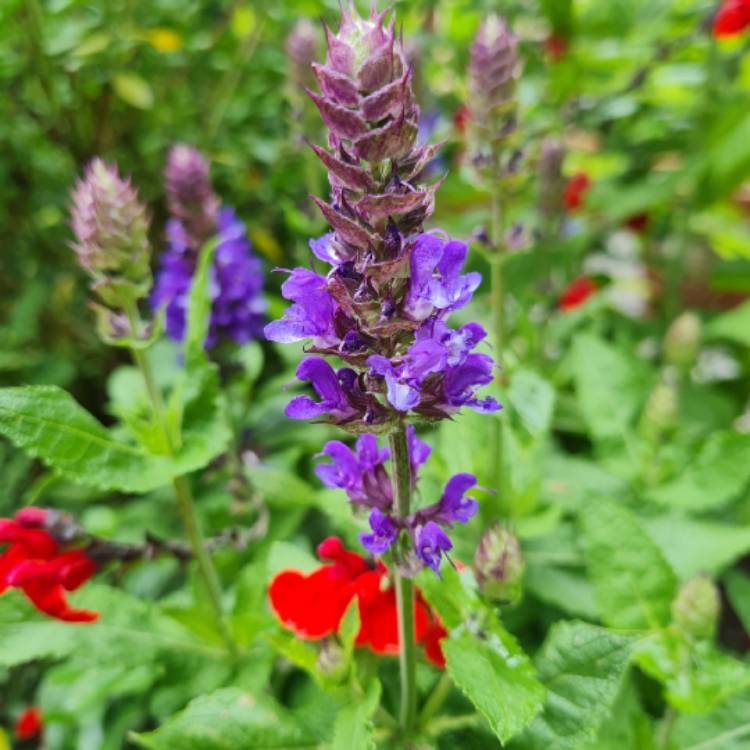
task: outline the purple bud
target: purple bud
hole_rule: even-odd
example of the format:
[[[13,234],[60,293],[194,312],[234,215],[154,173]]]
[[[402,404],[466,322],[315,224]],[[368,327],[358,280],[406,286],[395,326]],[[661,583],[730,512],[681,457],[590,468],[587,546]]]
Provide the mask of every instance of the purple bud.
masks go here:
[[[184,227],[187,243],[191,251],[197,253],[201,246],[215,233],[219,202],[210,182],[208,162],[198,150],[188,144],[176,144],[169,151],[164,176],[169,211]]]
[[[150,246],[148,240],[148,221],[145,208],[140,202],[129,180],[120,177],[116,168],[97,158],[87,165],[83,178],[78,180],[72,192],[71,225],[75,238],[73,248],[80,264],[94,279],[94,287],[101,290],[100,296],[106,304],[116,305],[120,302],[136,300],[147,293],[151,283],[150,266]]]

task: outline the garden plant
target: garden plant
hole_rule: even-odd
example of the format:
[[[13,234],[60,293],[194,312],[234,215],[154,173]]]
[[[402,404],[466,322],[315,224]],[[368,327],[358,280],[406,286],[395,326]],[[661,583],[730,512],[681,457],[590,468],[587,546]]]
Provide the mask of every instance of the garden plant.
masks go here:
[[[518,750],[745,750],[750,738],[750,0],[402,0],[395,2],[192,0],[7,0],[0,8],[0,174],[3,269],[0,292],[0,750],[333,750],[487,748]]]

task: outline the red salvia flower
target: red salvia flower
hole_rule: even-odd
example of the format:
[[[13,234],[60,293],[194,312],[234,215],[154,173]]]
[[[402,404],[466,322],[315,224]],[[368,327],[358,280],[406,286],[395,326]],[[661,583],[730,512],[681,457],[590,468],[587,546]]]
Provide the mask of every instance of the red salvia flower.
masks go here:
[[[586,195],[591,185],[591,181],[588,175],[583,172],[578,172],[568,179],[563,191],[563,202],[568,211],[575,211],[582,207],[585,201]]]
[[[725,0],[721,5],[714,19],[713,28],[713,33],[716,38],[720,38],[732,36],[739,34],[746,30],[750,25],[750,0]]]
[[[642,212],[629,217],[626,221],[626,226],[636,233],[643,233],[648,227],[650,221],[649,214]]]
[[[10,588],[19,588],[38,610],[54,618],[70,622],[90,622],[98,619],[98,613],[69,607],[64,593],[78,589],[96,573],[96,565],[82,549],[64,550],[44,527],[46,511],[39,508],[27,508],[18,512],[13,519],[0,519],[0,545],[9,545],[0,556],[0,595]]]
[[[395,655],[399,649],[396,598],[385,566],[379,562],[371,568],[364,558],[346,550],[338,538],[330,537],[318,546],[318,556],[326,564],[306,575],[296,570],[282,571],[273,578],[269,587],[269,600],[273,611],[283,626],[291,630],[301,639],[316,640],[336,633],[343,615],[353,598],[357,596],[360,619],[360,629],[355,642],[358,647],[367,647],[376,654]],[[418,591],[414,606],[415,642],[423,644],[426,657],[439,668],[445,665],[439,641],[448,634]]]
[[[27,707],[18,717],[14,726],[14,733],[17,740],[28,740],[40,736],[43,730],[43,723],[41,711],[36,707]]]
[[[596,283],[590,278],[586,276],[580,276],[570,282],[563,292],[559,300],[558,304],[560,311],[569,311],[584,303],[590,296],[596,292],[598,288]]]
[[[469,108],[466,104],[462,104],[455,111],[452,118],[454,126],[459,135],[465,135],[468,123],[471,119],[471,112]]]
[[[569,48],[569,40],[562,35],[557,33],[552,33],[544,40],[544,48],[548,58],[551,63],[557,63],[566,56]]]

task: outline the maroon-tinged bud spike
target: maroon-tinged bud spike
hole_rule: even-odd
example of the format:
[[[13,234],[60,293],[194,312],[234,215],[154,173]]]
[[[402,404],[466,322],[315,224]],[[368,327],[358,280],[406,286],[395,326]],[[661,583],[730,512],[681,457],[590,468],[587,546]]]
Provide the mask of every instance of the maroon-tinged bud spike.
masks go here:
[[[370,131],[354,142],[354,153],[360,158],[369,162],[378,162],[388,159],[398,159],[406,154],[416,140],[418,128],[416,122],[400,119],[392,121],[382,127]]]
[[[310,86],[312,75],[311,66],[316,56],[319,40],[319,31],[311,21],[303,18],[295,23],[287,37],[285,46],[289,62],[290,77],[295,86],[301,88]]]
[[[100,159],[94,159],[85,169],[84,177],[77,182],[72,192],[71,225],[75,238],[73,248],[80,264],[92,277],[94,287],[118,290],[118,301],[131,301],[144,296],[150,287],[150,245],[148,241],[148,220],[146,212],[129,180],[120,177],[115,167],[107,164]]]
[[[164,176],[168,207],[171,214],[181,222],[186,232],[192,250],[196,253],[215,230],[219,201],[212,188],[209,173],[210,168],[208,162],[198,150],[187,144],[176,144],[170,149],[164,172]]]
[[[344,106],[354,106],[358,105],[360,98],[356,85],[349,77],[335,70],[323,65],[313,63],[312,68],[319,85],[324,95],[332,99],[337,103]]]
[[[307,89],[307,93],[316,105],[326,126],[339,137],[351,140],[362,137],[368,133],[367,123],[357,112],[336,103]]]
[[[309,144],[312,150],[325,166],[345,187],[355,191],[372,191],[376,189],[375,182],[367,171],[360,167],[342,161],[323,149],[313,144]]]
[[[363,228],[359,223],[348,218],[331,206],[313,195],[312,198],[336,233],[340,235],[343,240],[357,247],[363,247],[374,246],[377,242],[377,236]]]
[[[380,120],[389,115],[394,115],[400,113],[410,101],[410,91],[409,87],[412,76],[412,71],[409,67],[401,78],[383,87],[379,90],[363,99],[361,103],[361,110],[365,119],[372,121]]]
[[[358,213],[378,219],[386,218],[391,215],[408,213],[429,202],[430,197],[428,191],[417,191],[400,195],[394,193],[378,195],[367,195],[355,204]]]

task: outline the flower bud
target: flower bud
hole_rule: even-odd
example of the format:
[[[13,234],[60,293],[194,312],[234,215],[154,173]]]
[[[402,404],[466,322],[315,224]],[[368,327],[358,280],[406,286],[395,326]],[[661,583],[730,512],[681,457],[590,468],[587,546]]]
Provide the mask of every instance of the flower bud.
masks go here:
[[[691,636],[700,639],[712,639],[715,633],[720,613],[721,602],[718,590],[712,579],[705,575],[698,575],[685,583],[680,589],[672,605],[672,615],[675,624]]]
[[[197,253],[205,242],[215,233],[219,202],[210,182],[208,162],[198,150],[188,144],[177,144],[170,149],[164,173],[165,184],[169,213],[182,224],[190,250]]]
[[[484,596],[505,604],[514,604],[520,599],[524,565],[520,545],[516,537],[507,529],[499,525],[488,529],[483,534],[476,551],[474,562],[474,573],[480,589]]]
[[[538,167],[539,189],[538,203],[540,212],[544,218],[548,219],[560,215],[563,209],[562,196],[565,181],[562,172],[562,168],[565,156],[565,147],[559,139],[552,137],[543,139],[540,149]]]
[[[480,26],[471,48],[469,71],[469,105],[472,116],[471,122],[478,132],[474,134],[481,143],[490,143],[510,135],[515,129],[515,94],[518,63],[517,38],[509,30],[504,20],[497,15],[490,15]]]
[[[80,265],[95,279],[92,288],[107,305],[120,305],[144,297],[151,285],[150,262],[150,247],[148,239],[148,221],[145,208],[140,202],[128,179],[122,179],[114,167],[97,158],[87,166],[83,178],[78,181],[72,193],[71,225],[75,238],[73,246]]]
[[[695,363],[700,344],[702,324],[700,319],[694,312],[684,312],[671,323],[664,338],[663,346],[664,360],[681,370],[687,370]]]
[[[321,643],[316,662],[317,668],[325,675],[332,678],[342,676],[344,665],[345,667],[344,651],[336,641],[331,638],[324,638]]]
[[[678,405],[677,393],[671,385],[660,381],[652,391],[646,403],[642,418],[642,429],[650,435],[657,436],[669,430],[675,426],[677,417]]]
[[[285,46],[289,64],[289,78],[295,88],[309,88],[315,83],[311,65],[315,61],[319,40],[318,30],[309,19],[303,18],[295,23],[287,37]]]

